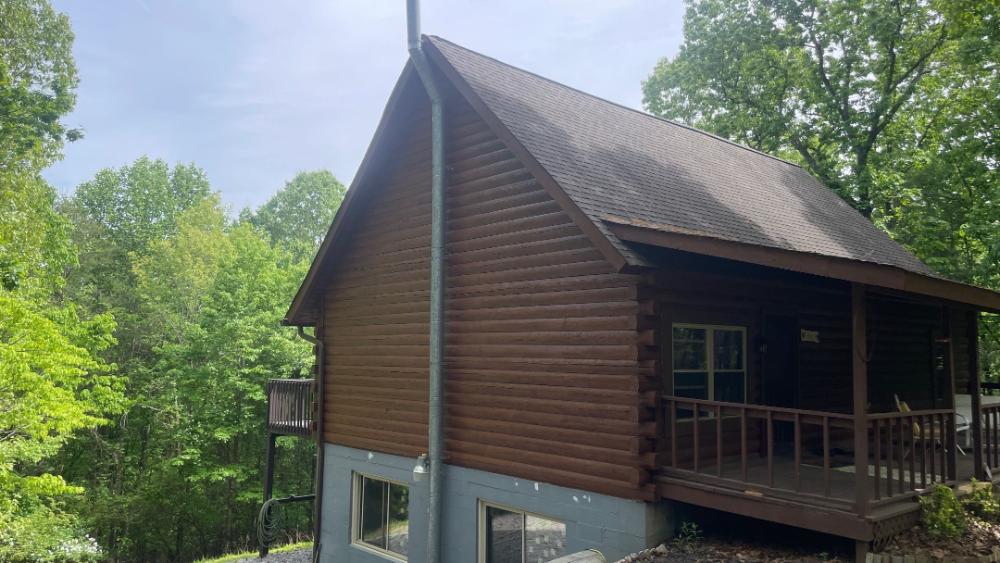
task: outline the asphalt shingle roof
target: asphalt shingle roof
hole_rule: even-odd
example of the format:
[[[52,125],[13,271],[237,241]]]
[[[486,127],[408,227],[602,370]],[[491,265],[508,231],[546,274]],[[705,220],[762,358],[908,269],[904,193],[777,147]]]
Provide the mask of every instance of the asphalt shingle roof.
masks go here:
[[[498,61],[434,36],[427,39],[564,191],[630,261],[641,262],[641,257],[609,231],[603,221],[611,217],[658,225],[669,230],[755,245],[888,265],[924,275],[935,275],[929,268],[800,167],[712,135],[612,103]]]

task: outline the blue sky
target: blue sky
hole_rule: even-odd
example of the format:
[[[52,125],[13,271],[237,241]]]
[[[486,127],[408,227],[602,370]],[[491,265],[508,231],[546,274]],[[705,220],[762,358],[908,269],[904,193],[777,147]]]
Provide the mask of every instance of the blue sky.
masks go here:
[[[85,139],[66,146],[65,157],[44,174],[64,195],[103,167],[118,167],[144,154],[174,162],[194,162],[205,169],[213,186],[233,209],[261,204],[299,170],[330,168],[345,185],[351,181],[399,72],[406,60],[404,0],[304,0],[277,2],[266,0],[196,1],[162,0],[54,0],[55,7],[70,16],[76,37],[75,54],[80,76],[77,105],[66,124],[86,129]],[[423,0],[422,30],[613,101],[639,108],[641,101],[640,84],[660,57],[674,55],[682,38],[682,0]]]

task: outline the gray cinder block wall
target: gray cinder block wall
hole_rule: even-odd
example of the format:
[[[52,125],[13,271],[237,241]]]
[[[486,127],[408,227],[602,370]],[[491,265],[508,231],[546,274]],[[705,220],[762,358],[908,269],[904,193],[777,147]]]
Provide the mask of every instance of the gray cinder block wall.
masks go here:
[[[567,553],[596,548],[610,561],[656,545],[673,534],[673,522],[670,507],[664,503],[649,503],[628,500],[467,468],[448,466],[444,474],[445,486],[443,537],[444,563],[472,563],[477,561],[479,501],[484,501],[549,517],[566,523]],[[409,563],[424,563],[426,550],[427,500],[428,481],[414,482],[411,475],[415,459],[327,444],[324,448],[325,464],[321,552],[322,561],[331,563],[384,562],[388,558],[352,544],[351,515],[353,476],[358,473],[408,484],[410,505]]]

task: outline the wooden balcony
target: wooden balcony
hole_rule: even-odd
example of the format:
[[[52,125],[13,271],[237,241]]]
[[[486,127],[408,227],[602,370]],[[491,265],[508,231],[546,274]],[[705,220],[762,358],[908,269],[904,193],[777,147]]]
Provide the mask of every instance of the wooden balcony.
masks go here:
[[[268,408],[268,432],[274,434],[307,437],[311,436],[315,429],[313,423],[315,391],[313,387],[314,379],[272,379],[267,386]]]

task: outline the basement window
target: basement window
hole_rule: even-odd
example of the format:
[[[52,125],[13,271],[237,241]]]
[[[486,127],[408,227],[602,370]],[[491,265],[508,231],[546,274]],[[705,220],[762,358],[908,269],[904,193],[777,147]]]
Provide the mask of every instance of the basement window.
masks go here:
[[[678,397],[737,403],[745,403],[746,391],[746,328],[737,326],[699,325],[695,324],[673,324],[672,331],[673,394]],[[678,418],[688,418],[692,416],[692,409],[678,408]]]
[[[480,501],[479,520],[480,530],[479,539],[480,563],[544,563],[565,555],[566,535],[566,523],[535,514],[508,507],[503,507]]]
[[[408,486],[398,483],[355,473],[353,490],[352,531],[354,544],[398,560],[406,560],[409,529],[408,507],[409,509]]]

